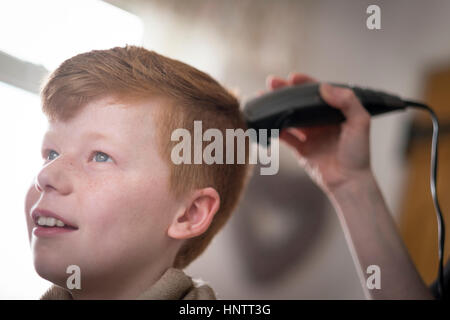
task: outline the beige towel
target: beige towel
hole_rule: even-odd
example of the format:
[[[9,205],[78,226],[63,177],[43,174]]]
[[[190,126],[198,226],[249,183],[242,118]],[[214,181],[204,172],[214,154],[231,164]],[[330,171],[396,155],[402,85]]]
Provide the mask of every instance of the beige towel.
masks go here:
[[[169,268],[156,283],[136,298],[139,300],[215,300],[216,298],[215,294],[211,287],[205,284],[201,285],[198,281],[193,279],[185,274],[182,270],[174,268]],[[53,284],[40,298],[42,300],[70,300],[72,297],[69,291]]]

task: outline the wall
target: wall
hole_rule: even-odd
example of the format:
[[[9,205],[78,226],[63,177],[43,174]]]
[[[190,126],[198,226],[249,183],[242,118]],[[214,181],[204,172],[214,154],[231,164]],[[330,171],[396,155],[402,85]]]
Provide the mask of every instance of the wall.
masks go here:
[[[402,97],[417,98],[422,97],[422,85],[426,71],[450,60],[449,21],[450,2],[445,0],[423,1],[363,1],[355,0],[333,1],[329,0],[311,1],[173,1],[109,1],[141,16],[145,23],[145,46],[190,63],[208,72],[229,87],[239,88],[242,97],[247,97],[264,87],[265,76],[271,73],[284,76],[290,71],[302,71],[323,80],[354,83],[397,93]],[[330,299],[364,298],[342,231],[332,209],[327,214],[323,234],[314,252],[307,261],[302,261],[286,279],[270,287],[254,287],[245,279],[233,242],[234,218],[217,237],[206,253],[186,270],[195,277],[201,277],[212,284],[222,299],[252,298]],[[399,206],[403,188],[405,164],[402,157],[406,126],[414,111],[406,111],[375,118],[372,122],[371,143],[373,169],[394,218],[398,220]],[[381,8],[381,30],[368,30],[365,25],[366,9],[369,4],[378,4]],[[292,154],[283,148],[283,170],[300,170]],[[429,193],[429,185],[416,186]]]

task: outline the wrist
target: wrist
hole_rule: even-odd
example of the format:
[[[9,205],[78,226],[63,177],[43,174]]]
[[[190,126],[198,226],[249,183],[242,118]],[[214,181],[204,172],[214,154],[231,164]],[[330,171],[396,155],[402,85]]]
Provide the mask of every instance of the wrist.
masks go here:
[[[326,193],[330,196],[334,198],[338,198],[350,194],[359,194],[365,190],[369,187],[376,185],[376,180],[374,175],[371,169],[366,169],[368,170],[356,171],[349,175],[343,180],[338,184],[333,185],[326,188]]]
[[[345,224],[352,223],[361,223],[362,220],[366,219],[370,220],[373,219],[374,215],[388,210],[385,204],[381,191],[371,170],[356,172],[349,178],[344,181],[334,188],[328,190],[327,195],[331,203],[335,209],[338,216]],[[384,208],[380,209],[380,204]]]

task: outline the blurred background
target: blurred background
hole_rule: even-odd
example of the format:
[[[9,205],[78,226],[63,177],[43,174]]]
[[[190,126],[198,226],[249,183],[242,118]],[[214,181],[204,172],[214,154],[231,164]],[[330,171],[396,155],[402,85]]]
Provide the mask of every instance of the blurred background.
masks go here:
[[[450,2],[445,0],[420,1],[416,0],[379,1],[349,0],[340,1],[242,0],[226,1],[182,0],[76,0],[52,1],[0,0],[0,144],[3,150],[0,162],[2,220],[7,224],[0,234],[0,299],[37,299],[50,284],[37,276],[33,269],[23,210],[25,193],[41,165],[40,145],[47,123],[40,110],[39,87],[44,76],[66,59],[80,52],[128,44],[140,45],[192,65],[210,74],[225,86],[236,91],[243,100],[265,88],[265,77],[270,74],[286,77],[292,71],[307,73],[321,80],[352,83],[388,91],[412,99],[425,100],[439,114],[441,127],[438,190],[442,210],[449,221],[450,147],[450,19]],[[300,168],[293,153],[281,144],[280,172],[273,177],[255,174],[238,209],[204,254],[186,269],[186,273],[209,283],[215,290],[219,299],[364,299],[363,292],[339,222],[329,201]],[[416,111],[404,111],[373,118],[371,136],[372,164],[378,183],[410,253],[424,280],[430,284],[437,275],[437,243],[436,220],[429,187],[431,121],[427,114]],[[366,27],[367,7],[375,3],[381,8],[381,30],[370,30]]]

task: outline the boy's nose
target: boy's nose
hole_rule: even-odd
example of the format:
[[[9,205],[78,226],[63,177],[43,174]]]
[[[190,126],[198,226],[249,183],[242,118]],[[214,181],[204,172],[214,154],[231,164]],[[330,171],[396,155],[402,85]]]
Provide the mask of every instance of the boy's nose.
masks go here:
[[[43,167],[38,174],[35,179],[35,185],[36,189],[40,192],[54,190],[62,194],[66,194],[70,192],[70,179],[67,174],[71,167],[73,167],[72,162],[65,162],[59,158],[54,160],[50,163]]]

